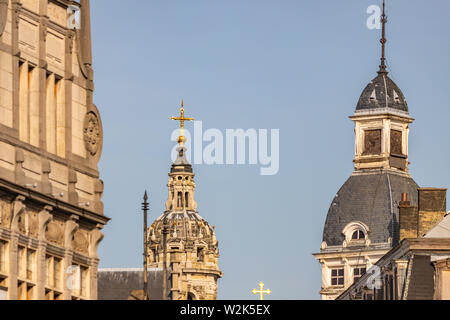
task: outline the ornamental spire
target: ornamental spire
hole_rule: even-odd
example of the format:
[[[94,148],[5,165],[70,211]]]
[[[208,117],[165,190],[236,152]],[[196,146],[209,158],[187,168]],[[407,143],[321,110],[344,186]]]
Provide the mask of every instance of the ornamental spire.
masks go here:
[[[385,53],[385,45],[387,41],[385,31],[386,33],[386,24],[388,21],[387,17],[385,13],[385,0],[383,0],[383,10],[381,18],[382,28],[382,37],[380,41],[382,45],[382,49],[381,62],[380,68],[378,72],[380,74],[387,74],[386,65],[385,60],[386,62]]]

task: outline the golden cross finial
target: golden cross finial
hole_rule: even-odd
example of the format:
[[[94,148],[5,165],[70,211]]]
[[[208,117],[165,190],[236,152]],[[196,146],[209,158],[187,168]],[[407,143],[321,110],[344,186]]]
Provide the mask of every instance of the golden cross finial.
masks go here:
[[[259,283],[260,290],[253,289],[252,292],[255,295],[259,294],[260,296],[260,300],[264,300],[264,294],[270,295],[272,293],[270,289],[264,290],[263,291],[264,285],[264,283],[262,282]]]
[[[171,120],[180,121],[180,136],[178,140],[178,143],[181,144],[185,142],[184,131],[184,121],[193,121],[196,119],[192,118],[188,118],[184,117],[184,102],[182,99],[181,108],[181,113],[180,117],[171,117]]]

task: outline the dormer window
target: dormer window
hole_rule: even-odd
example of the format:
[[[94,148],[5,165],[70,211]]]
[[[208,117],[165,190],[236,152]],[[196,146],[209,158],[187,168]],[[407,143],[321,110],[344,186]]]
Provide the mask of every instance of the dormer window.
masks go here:
[[[400,99],[400,98],[397,92],[395,90],[393,91],[394,93],[394,100],[397,104],[401,102]]]
[[[371,101],[376,101],[376,92],[374,89],[370,97],[370,101],[373,102]]]
[[[369,230],[368,226],[361,222],[355,222],[350,223],[344,228],[342,232],[345,238],[343,244],[344,248],[346,246],[359,245],[357,246],[365,245],[369,245],[370,243],[368,235],[369,234]]]

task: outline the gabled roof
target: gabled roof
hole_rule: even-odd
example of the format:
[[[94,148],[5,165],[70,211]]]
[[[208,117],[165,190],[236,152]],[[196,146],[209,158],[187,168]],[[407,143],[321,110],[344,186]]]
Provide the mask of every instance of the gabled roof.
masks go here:
[[[122,269],[100,269],[98,272],[98,300],[138,300],[142,299],[143,285],[143,269],[139,268],[129,269],[126,268]],[[148,283],[150,300],[162,300],[162,293],[163,273],[162,269],[148,269]]]
[[[424,237],[427,238],[450,238],[450,211],[444,218],[431,229],[428,232]]]

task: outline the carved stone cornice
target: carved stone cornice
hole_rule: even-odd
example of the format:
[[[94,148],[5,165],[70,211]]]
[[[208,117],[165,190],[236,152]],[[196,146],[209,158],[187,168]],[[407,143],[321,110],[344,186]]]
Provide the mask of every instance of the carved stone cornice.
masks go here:
[[[18,185],[1,178],[0,179],[0,190],[8,191],[8,192],[19,195],[16,199],[15,203],[17,210],[21,209],[20,208],[20,202],[24,207],[23,202],[26,196],[27,201],[31,201],[43,205],[47,205],[52,206],[54,211],[58,210],[58,212],[69,215],[75,215],[82,219],[85,219],[93,223],[105,225],[110,219],[106,217],[63,201],[56,199],[52,197],[30,189]],[[18,201],[23,198],[23,201]]]

